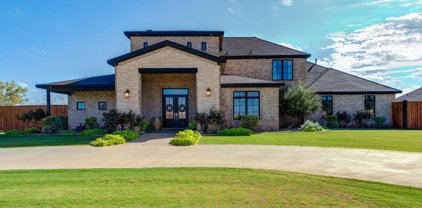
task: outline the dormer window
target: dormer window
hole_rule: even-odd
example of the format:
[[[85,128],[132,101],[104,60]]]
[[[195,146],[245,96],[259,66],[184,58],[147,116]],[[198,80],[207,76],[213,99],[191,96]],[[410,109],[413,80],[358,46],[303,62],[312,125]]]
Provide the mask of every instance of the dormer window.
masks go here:
[[[192,42],[187,42],[187,46],[188,48],[192,48]]]
[[[202,42],[201,45],[201,49],[202,51],[206,51],[207,50],[207,46],[206,42]]]
[[[148,42],[143,42],[143,46],[144,48],[148,47]]]
[[[273,80],[277,81],[282,80],[293,80],[293,60],[273,60],[272,72],[273,74]]]

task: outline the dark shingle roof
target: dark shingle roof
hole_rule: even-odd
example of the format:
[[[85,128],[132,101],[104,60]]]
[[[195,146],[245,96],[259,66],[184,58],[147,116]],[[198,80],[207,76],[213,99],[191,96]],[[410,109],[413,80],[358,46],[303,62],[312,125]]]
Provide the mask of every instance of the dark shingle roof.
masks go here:
[[[165,31],[157,31],[147,30],[145,31],[125,31],[124,33],[126,37],[130,38],[130,36],[219,36],[224,35],[224,31],[195,31],[185,30]]]
[[[322,93],[354,93],[358,94],[365,93],[379,94],[384,93],[401,93],[401,91],[369,80],[364,79],[360,77],[337,70],[336,69],[328,68],[308,62],[307,67],[309,71],[307,76],[306,83],[308,86],[314,88],[317,92]]]
[[[401,96],[396,99],[397,102],[400,102],[404,100],[411,101],[422,101],[422,87],[419,88],[413,91]]]
[[[265,80],[256,79],[252,78],[238,76],[232,75],[221,75],[221,80],[220,78],[221,83],[221,87],[277,87],[282,86],[285,84],[283,83]]]
[[[39,84],[36,85],[37,88],[46,89],[50,89],[51,92],[68,93],[74,91],[111,91],[115,89],[115,77],[114,73],[109,75],[97,76],[93,77],[62,81],[49,83]]]
[[[297,50],[296,50],[274,43],[261,39],[254,37],[224,37],[223,42],[222,50],[220,56],[227,58],[246,57],[296,57],[307,58],[311,55]]]

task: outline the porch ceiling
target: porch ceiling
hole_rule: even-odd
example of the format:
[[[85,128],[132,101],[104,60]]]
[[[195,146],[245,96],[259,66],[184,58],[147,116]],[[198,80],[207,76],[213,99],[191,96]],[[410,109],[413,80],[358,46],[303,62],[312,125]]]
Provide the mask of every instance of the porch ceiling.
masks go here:
[[[139,68],[139,73],[144,74],[190,74],[197,73],[199,69],[195,68]]]

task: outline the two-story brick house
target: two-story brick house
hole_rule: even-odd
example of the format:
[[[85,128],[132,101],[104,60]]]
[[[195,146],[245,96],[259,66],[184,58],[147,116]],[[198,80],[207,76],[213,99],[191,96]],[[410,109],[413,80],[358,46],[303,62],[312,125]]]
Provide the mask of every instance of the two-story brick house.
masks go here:
[[[315,89],[321,94],[325,113],[340,111],[348,111],[352,113],[366,110],[376,116],[387,117],[387,122],[391,124],[391,104],[398,90],[357,77],[346,73],[307,62],[309,54],[253,37],[224,37],[223,31],[146,31],[124,32],[130,40],[130,52],[109,60],[108,63],[115,68],[115,74],[36,85],[40,88],[47,89],[48,98],[50,92],[64,93],[69,95],[69,127],[74,128],[83,123],[87,116],[96,116],[100,121],[103,113],[111,109],[122,111],[132,111],[143,116],[148,120],[154,117],[161,117],[164,127],[185,127],[197,112],[207,112],[212,108],[224,111],[226,115],[226,126],[236,126],[241,115],[256,115],[260,117],[260,130],[279,130],[279,88],[285,84],[302,82]]]

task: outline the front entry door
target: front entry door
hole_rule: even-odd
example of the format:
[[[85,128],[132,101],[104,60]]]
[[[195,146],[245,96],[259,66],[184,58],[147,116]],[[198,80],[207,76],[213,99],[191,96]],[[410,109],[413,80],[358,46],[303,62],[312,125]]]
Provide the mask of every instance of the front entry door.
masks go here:
[[[163,123],[164,127],[171,128],[182,128],[187,127],[188,123],[188,89],[163,89]]]

